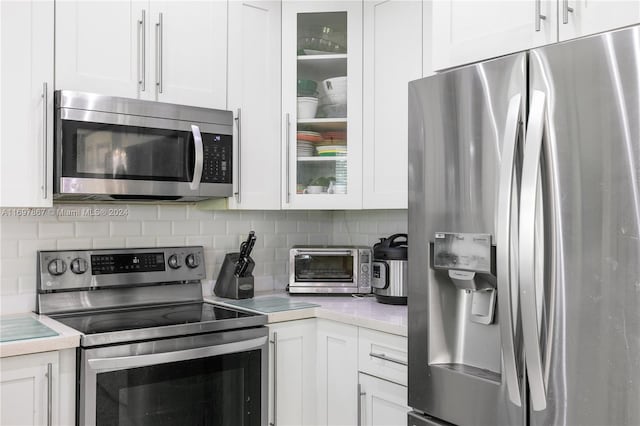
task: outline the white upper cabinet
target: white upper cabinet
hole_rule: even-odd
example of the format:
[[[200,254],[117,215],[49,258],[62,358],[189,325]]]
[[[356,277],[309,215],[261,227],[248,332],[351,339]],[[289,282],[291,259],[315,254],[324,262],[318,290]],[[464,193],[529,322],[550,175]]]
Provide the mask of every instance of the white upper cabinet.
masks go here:
[[[229,199],[229,207],[237,209],[280,209],[281,171],[280,155],[281,143],[281,117],[280,110],[281,88],[281,41],[280,37],[281,23],[281,2],[269,0],[240,1],[229,2],[229,27],[228,82],[229,107],[234,113],[236,119],[234,129],[235,152],[234,175],[234,196]]]
[[[582,36],[596,33],[638,23],[640,22],[640,0],[624,0],[620,1],[608,0],[559,0],[559,40],[562,41]]]
[[[212,108],[226,109],[226,101],[227,73],[226,65],[227,43],[227,1],[161,1],[151,0],[149,21],[151,62],[152,74],[152,82],[155,87],[155,100],[172,103]]]
[[[557,15],[558,5],[556,0],[486,1],[440,0],[432,2],[433,60],[433,70],[440,70],[548,44],[557,41],[558,29]]]
[[[0,1],[0,19],[1,45],[0,56],[1,70],[0,91],[1,95],[0,120],[0,207],[47,207],[52,205],[53,89],[54,67],[54,1]]]
[[[55,60],[56,78],[55,89],[83,91],[108,95],[135,98],[143,92],[142,82],[146,79],[142,72],[146,71],[148,81],[149,62],[145,55],[145,42],[148,47],[148,29],[149,25],[148,2],[134,1],[96,1],[67,0],[56,2],[55,33],[56,55]],[[151,88],[148,84],[144,89],[148,92]]]
[[[214,108],[226,108],[227,1],[94,1],[66,0],[56,3],[56,89],[76,90],[112,96],[119,96]]]
[[[287,1],[282,4],[282,91],[283,133],[282,163],[284,167],[282,207],[286,209],[362,209],[362,1]]]
[[[363,163],[363,209],[390,208],[407,208],[408,195],[408,83],[423,76],[423,8],[422,2],[402,0],[364,0],[364,42]]]

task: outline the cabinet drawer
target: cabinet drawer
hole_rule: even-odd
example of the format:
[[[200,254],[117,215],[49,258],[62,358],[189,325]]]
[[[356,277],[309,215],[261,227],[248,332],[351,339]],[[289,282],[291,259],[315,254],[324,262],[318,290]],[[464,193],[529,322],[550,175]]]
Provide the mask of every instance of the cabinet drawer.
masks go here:
[[[358,342],[358,360],[359,370],[368,374],[394,382],[407,387],[407,362],[408,358],[407,339],[406,337],[360,328]]]

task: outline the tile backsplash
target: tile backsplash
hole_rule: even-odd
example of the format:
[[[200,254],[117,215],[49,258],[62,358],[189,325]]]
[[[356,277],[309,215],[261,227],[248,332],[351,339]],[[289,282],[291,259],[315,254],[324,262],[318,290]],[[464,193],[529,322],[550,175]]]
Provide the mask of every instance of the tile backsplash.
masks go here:
[[[203,292],[210,293],[225,254],[237,249],[250,230],[255,230],[258,237],[252,256],[256,262],[254,273],[257,291],[284,288],[288,278],[288,253],[291,246],[297,244],[354,244],[372,245],[380,237],[407,230],[407,211],[228,211],[199,210],[195,205],[167,205],[57,204],[51,209],[3,209],[0,218],[0,310],[2,314],[29,311],[35,309],[36,250],[166,246],[171,245],[202,245],[205,250],[205,264],[207,272],[207,281],[203,283]]]

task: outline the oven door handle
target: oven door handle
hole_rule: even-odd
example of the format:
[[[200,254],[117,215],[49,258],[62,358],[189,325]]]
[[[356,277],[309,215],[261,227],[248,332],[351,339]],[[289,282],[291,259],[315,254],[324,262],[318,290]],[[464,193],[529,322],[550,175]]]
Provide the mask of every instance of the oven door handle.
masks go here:
[[[195,161],[193,175],[193,179],[190,183],[190,190],[198,190],[201,180],[203,168],[203,143],[201,134],[200,129],[197,125],[191,125],[191,128],[193,136],[195,151]]]
[[[161,353],[120,357],[88,359],[88,363],[92,370],[118,370],[141,367],[159,364],[174,362],[190,359],[194,359],[249,351],[259,349],[267,343],[267,336],[263,337],[218,345]]]

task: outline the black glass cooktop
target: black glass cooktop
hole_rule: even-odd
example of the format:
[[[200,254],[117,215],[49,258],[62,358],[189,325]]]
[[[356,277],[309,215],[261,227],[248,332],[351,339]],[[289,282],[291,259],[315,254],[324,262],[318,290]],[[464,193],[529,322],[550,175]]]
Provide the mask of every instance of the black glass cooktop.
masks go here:
[[[121,310],[105,311],[77,314],[69,314],[53,317],[58,321],[72,328],[81,332],[87,337],[98,335],[111,336],[104,340],[110,343],[115,341],[140,340],[152,338],[211,331],[216,331],[260,325],[266,322],[262,315],[233,310],[207,303],[194,303]],[[97,341],[95,336],[92,340]]]

